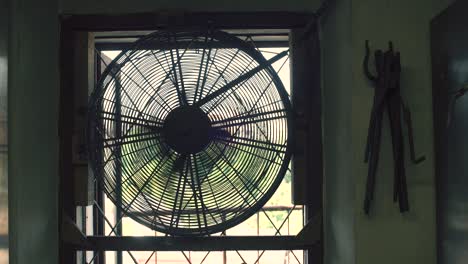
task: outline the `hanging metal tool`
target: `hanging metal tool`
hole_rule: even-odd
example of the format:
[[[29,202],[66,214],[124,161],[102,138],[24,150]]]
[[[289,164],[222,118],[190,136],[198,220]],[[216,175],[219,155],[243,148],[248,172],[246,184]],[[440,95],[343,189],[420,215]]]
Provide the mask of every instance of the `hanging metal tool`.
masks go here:
[[[363,66],[366,77],[374,84],[375,88],[374,103],[372,109],[368,132],[367,143],[365,153],[365,162],[369,164],[364,205],[364,213],[369,214],[374,195],[376,176],[379,158],[383,115],[386,108],[389,116],[394,165],[394,202],[399,201],[399,207],[401,212],[405,212],[409,210],[408,194],[404,161],[404,144],[402,128],[402,120],[401,111],[407,126],[412,163],[419,163],[425,160],[425,157],[415,158],[413,134],[410,111],[404,104],[400,95],[400,76],[401,72],[400,53],[394,51],[392,42],[389,43],[389,48],[385,53],[381,50],[375,51],[375,64],[377,75],[375,76],[371,73],[368,66],[370,57],[370,51],[368,41],[366,41],[366,53]]]

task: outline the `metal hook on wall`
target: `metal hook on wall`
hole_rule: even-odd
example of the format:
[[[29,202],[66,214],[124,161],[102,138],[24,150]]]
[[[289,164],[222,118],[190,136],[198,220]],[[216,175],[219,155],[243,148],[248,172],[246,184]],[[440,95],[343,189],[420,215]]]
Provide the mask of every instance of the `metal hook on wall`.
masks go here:
[[[468,84],[465,84],[463,87],[453,93],[452,94],[452,98],[450,98],[448,109],[447,126],[448,127],[449,127],[455,118],[454,112],[455,108],[455,105],[459,98],[460,98],[465,95],[468,91]]]
[[[388,42],[388,50],[376,50],[374,53],[375,69],[376,75],[373,75],[369,69],[370,52],[369,41],[365,41],[365,55],[363,63],[363,68],[365,76],[372,82],[374,89],[374,96],[372,109],[369,124],[367,140],[364,159],[368,164],[368,173],[364,203],[364,213],[369,214],[374,194],[376,178],[382,135],[382,125],[384,118],[384,112],[387,112],[390,124],[394,165],[394,201],[398,201],[401,213],[409,210],[409,204],[404,155],[404,142],[402,121],[405,121],[408,131],[408,135],[411,160],[414,163],[419,163],[425,160],[424,156],[420,157],[416,157],[414,144],[412,123],[410,110],[404,104],[400,94],[401,87],[400,83],[402,69],[401,64],[400,53],[394,50],[394,46],[392,42]]]

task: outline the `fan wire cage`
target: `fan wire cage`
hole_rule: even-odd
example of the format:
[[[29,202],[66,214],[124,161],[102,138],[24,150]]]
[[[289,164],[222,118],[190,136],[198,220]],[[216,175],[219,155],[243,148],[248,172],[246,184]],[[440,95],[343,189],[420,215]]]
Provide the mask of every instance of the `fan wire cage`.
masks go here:
[[[254,46],[223,31],[179,31],[161,30],[145,36],[119,55],[108,65],[91,96],[89,105],[88,146],[90,161],[95,174],[106,194],[124,213],[136,221],[154,230],[173,235],[207,235],[225,230],[238,224],[257,212],[271,197],[281,182],[288,168],[291,156],[291,107],[288,94],[272,66]]]

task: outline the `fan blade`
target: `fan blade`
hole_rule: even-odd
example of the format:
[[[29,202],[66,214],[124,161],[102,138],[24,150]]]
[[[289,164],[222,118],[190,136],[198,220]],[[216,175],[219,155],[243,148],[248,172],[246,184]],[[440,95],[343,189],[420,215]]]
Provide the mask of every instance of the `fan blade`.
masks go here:
[[[223,120],[217,123],[231,122],[229,121],[235,121],[239,120],[239,122],[232,123],[228,123],[223,125],[213,126],[214,128],[219,129],[229,127],[233,127],[242,126],[250,124],[255,124],[268,121],[280,119],[286,119],[286,112],[282,115],[276,116],[272,116],[256,119],[253,118],[256,117],[260,117],[264,115],[267,115],[268,113],[262,114],[264,113],[260,114],[248,115],[244,115],[245,119],[241,117],[232,119],[233,120]],[[251,119],[249,120],[244,120],[246,119]],[[285,111],[281,111],[279,112],[283,112]]]
[[[279,150],[275,148],[273,147],[275,146],[270,147],[266,147],[253,144],[249,143],[241,142],[237,141],[233,142],[232,141],[224,138],[218,138],[216,139],[221,141],[228,142],[232,142],[231,144],[236,144],[248,147],[251,147],[263,150],[276,152],[279,153],[284,153],[287,151],[283,150]],[[286,146],[283,147],[286,149]]]
[[[243,153],[268,162],[272,162],[270,163],[273,164],[281,166],[281,163],[278,162],[274,160],[268,158],[264,156],[261,156],[257,153],[250,152],[240,146],[236,146],[235,144],[230,144],[225,142],[221,142],[220,140],[220,143],[227,147],[236,151],[239,151]],[[260,153],[270,153],[270,151],[264,151]]]
[[[186,177],[184,179],[189,185],[192,190],[192,192],[194,195],[195,206],[196,214],[198,225],[200,229],[202,228],[201,223],[199,210],[198,199],[200,202],[203,213],[205,225],[206,228],[206,214],[205,210],[206,206],[205,205],[200,187],[201,186],[197,186],[200,188],[198,190],[193,186],[195,182],[194,174],[191,162],[191,158],[187,161],[187,165],[188,169],[186,174],[183,175]],[[191,182],[189,182],[187,175],[189,172],[190,176]],[[200,192],[197,191],[200,190]]]
[[[176,191],[176,195],[174,200],[173,207],[171,215],[170,226],[172,228],[174,228],[174,223],[176,228],[178,227],[178,223],[182,212],[182,205],[184,198],[184,196],[186,181],[182,181],[184,172],[183,171],[183,164],[180,170],[179,174],[177,187]],[[181,159],[182,156],[177,159],[175,165],[177,162],[179,159],[178,163],[185,162],[185,158]],[[177,209],[177,204],[180,204],[178,205],[179,209]],[[182,182],[183,182],[182,189],[181,186]],[[177,211],[177,218],[176,215],[176,209]]]
[[[266,68],[282,58],[288,55],[289,51],[290,50],[287,50],[280,53],[269,60],[265,63],[258,66],[251,70],[234,80],[212,93],[208,95],[199,101],[194,104],[196,106],[201,106],[212,100],[242,82],[250,78],[262,70]]]
[[[104,146],[105,148],[109,148],[121,146],[142,142],[147,142],[153,139],[157,139],[159,136],[154,134],[153,132],[148,132],[150,133],[143,133],[135,134],[130,136],[122,137],[116,137],[103,140],[105,141],[103,142],[114,141],[109,143]],[[136,138],[134,139],[131,138]]]
[[[193,101],[194,104],[197,99],[198,95],[198,91],[200,88],[200,93],[202,96],[203,92],[203,89],[205,85],[207,78],[207,76],[208,64],[210,60],[210,56],[212,49],[212,45],[213,37],[212,35],[209,44],[208,43],[208,33],[205,37],[205,44],[200,62],[199,71],[197,79],[196,87],[194,96]],[[203,79],[201,84],[200,85],[200,80],[202,73],[202,69],[204,69]],[[207,57],[204,67],[203,68],[203,63],[205,59],[205,54]],[[209,50],[208,54],[206,54],[206,47],[207,45]]]
[[[218,73],[218,76],[216,80],[211,86],[212,87],[208,90],[207,94],[210,94],[212,90],[216,87],[217,83],[222,79],[226,79],[224,78],[223,78],[226,71],[230,66],[234,60],[240,52],[240,50],[237,50],[233,56],[229,59],[228,63],[227,63],[222,71],[219,71],[219,70],[216,65],[215,60],[214,61],[215,57],[214,55],[213,58],[207,57],[211,60],[210,67],[210,71],[213,66],[214,66]],[[200,94],[200,99],[203,94],[201,92]],[[216,51],[215,55],[217,55],[219,53]],[[255,60],[251,60],[252,63]],[[250,65],[251,64],[247,65],[250,66]]]
[[[232,136],[228,133],[218,134],[217,138],[222,140],[224,141],[231,140],[233,144],[234,143],[238,143],[238,141],[241,141],[251,143],[253,147],[261,147],[262,145],[268,147],[272,147],[272,148],[276,147],[284,149],[286,149],[286,144],[280,144],[271,142],[267,137],[266,139],[267,141],[258,140],[256,139],[243,137],[237,136]]]
[[[184,85],[184,81],[182,72],[181,59],[178,49],[176,49],[177,63],[175,62],[174,57],[172,50],[170,50],[170,57],[173,65],[177,65],[178,66],[179,78],[176,70],[174,70],[174,76],[176,89],[178,97],[179,97],[180,105],[188,105],[185,89]],[[179,84],[179,79],[180,81],[180,87]]]

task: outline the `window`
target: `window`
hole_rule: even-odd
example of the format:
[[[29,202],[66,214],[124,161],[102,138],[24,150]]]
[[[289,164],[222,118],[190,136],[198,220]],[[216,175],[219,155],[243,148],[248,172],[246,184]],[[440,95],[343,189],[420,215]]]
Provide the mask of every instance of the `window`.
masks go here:
[[[225,251],[198,251],[205,249],[190,250],[190,248],[181,251],[175,246],[173,251],[167,249],[158,251],[124,250],[118,252],[99,248],[99,250],[89,251],[94,246],[76,246],[71,250],[64,250],[65,257],[78,263],[118,264],[123,263],[262,263],[305,263],[306,255],[303,246],[296,246],[279,250],[268,250],[274,242],[262,249],[262,245],[254,245],[251,250],[242,250],[249,246],[234,243]],[[68,201],[63,204],[78,227],[92,243],[92,237],[100,236],[115,237],[121,236],[137,238],[142,237],[160,237],[162,242],[168,235],[154,231],[136,222],[132,218],[125,215],[119,216],[120,212],[97,185],[93,177],[87,177],[84,184],[92,189],[96,186],[97,191],[93,197],[85,197],[90,194],[80,195],[79,187],[83,185],[83,176],[80,181],[74,181],[75,194],[73,198],[64,194]],[[281,184],[272,197],[262,209],[245,221],[223,232],[212,235],[208,238],[219,236],[226,237],[236,236],[249,237],[259,237],[267,239],[276,236],[292,239],[301,232],[306,222],[306,208],[301,205],[293,205],[291,201],[293,180],[290,166]],[[117,54],[136,38],[147,33],[146,31],[137,31],[133,30],[116,32],[101,32],[96,29],[88,29],[92,34],[87,33],[73,39],[68,45],[79,47],[76,43],[84,43],[93,49],[95,56],[90,56],[88,52],[80,54],[87,59],[80,59],[79,52],[75,52],[74,57],[79,63],[74,62],[75,71],[68,76],[76,81],[73,85],[76,91],[77,74],[80,63],[89,69],[80,76],[87,75],[89,79],[91,64],[95,65],[96,74],[93,79],[99,78],[101,72]],[[289,48],[289,30],[267,29],[228,29],[228,31],[253,45],[268,59]],[[273,64],[274,70],[278,73],[288,92],[291,93],[290,82],[291,63],[288,56]],[[122,243],[116,247],[122,249],[129,242],[121,241],[111,242],[108,245]],[[84,197],[81,207],[77,205],[76,196]],[[80,104],[75,100],[80,97],[74,90],[75,109]],[[62,189],[66,189],[68,180],[64,179]],[[88,174],[86,170],[80,170],[82,175]],[[100,246],[106,247],[101,239]],[[92,205],[82,206],[90,202]]]

